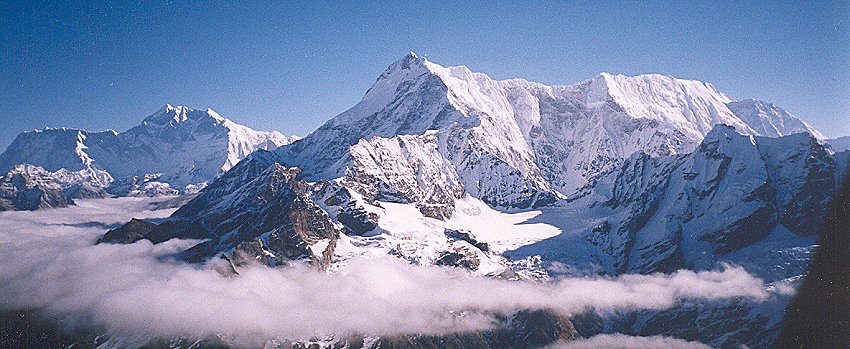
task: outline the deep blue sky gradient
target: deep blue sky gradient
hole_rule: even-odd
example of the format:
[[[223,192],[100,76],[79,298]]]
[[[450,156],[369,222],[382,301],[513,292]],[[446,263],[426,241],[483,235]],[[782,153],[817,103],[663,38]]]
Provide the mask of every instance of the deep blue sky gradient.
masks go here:
[[[541,2],[492,3],[488,1],[344,2],[244,1],[233,4],[203,1],[57,2],[50,4],[13,0],[0,3],[0,147],[5,148],[18,132],[47,126],[127,130],[166,103],[213,108],[226,117],[257,129],[275,129],[287,134],[305,135],[328,119],[355,104],[386,67],[411,50],[441,65],[464,65],[498,79],[518,77],[549,84],[570,84],[588,79],[603,71],[626,74],[657,73],[710,82],[735,98],[759,98],[778,104],[833,137],[850,134],[850,3],[821,1],[781,2]]]

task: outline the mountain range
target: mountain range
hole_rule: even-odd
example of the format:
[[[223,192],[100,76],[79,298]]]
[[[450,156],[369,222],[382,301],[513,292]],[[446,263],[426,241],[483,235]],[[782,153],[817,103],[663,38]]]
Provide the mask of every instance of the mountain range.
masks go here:
[[[742,265],[774,290],[795,285],[805,272],[829,203],[850,163],[850,153],[831,146],[820,132],[773,104],[753,99],[735,100],[707,83],[658,75],[623,76],[604,73],[575,85],[549,86],[520,79],[498,81],[464,67],[442,67],[412,53],[389,66],[354,107],[333,118],[301,140],[255,131],[223,119],[214,112],[167,106],[125,133],[54,129],[21,134],[0,158],[0,169],[9,170],[20,162],[41,166],[50,171],[106,170],[115,180],[156,175],[149,182],[162,182],[188,193],[187,186],[207,182],[205,188],[161,223],[133,221],[106,234],[100,242],[131,243],[145,238],[156,244],[174,238],[203,240],[176,256],[193,264],[221,257],[227,261],[229,275],[255,263],[273,268],[302,263],[333,273],[351,259],[390,254],[413,264],[458,267],[483,277],[543,280],[565,276],[669,273],[679,269],[708,270],[727,264]],[[777,293],[770,301],[761,303],[738,300],[709,303],[685,303],[671,310],[608,315],[580,314],[550,320],[571,336],[618,332],[636,335],[668,335],[722,347],[767,347],[777,338],[787,294]]]

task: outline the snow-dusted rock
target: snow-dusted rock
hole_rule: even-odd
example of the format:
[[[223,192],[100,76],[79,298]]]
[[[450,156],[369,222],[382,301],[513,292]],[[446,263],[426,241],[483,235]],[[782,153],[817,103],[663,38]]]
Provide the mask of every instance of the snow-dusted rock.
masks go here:
[[[541,220],[562,228],[561,235],[506,252],[507,256],[516,259],[540,257],[545,269],[555,272],[612,274],[666,272],[682,269],[703,270],[716,268],[723,263],[741,265],[772,286],[789,288],[804,274],[816,242],[812,235],[820,231],[830,199],[835,192],[837,180],[845,173],[836,163],[836,158],[813,136],[801,133],[777,138],[744,135],[727,126],[715,126],[692,153],[653,158],[644,154],[633,155],[619,168],[603,176],[572,198],[546,210]],[[689,302],[665,311],[646,311],[597,319],[600,327],[586,326],[587,321],[578,321],[581,335],[592,335],[610,327],[632,335],[664,335],[695,340],[719,347],[768,346],[774,341],[780,327],[784,307],[790,298],[780,293],[768,302],[725,301],[708,303]],[[684,318],[695,325],[680,326]]]
[[[0,179],[0,211],[15,210],[33,210],[44,208],[66,207],[75,204],[65,193],[60,185],[55,182],[52,173],[39,167],[26,164],[16,166]]]
[[[123,180],[113,182],[108,188],[108,192],[117,196],[142,197],[173,196],[181,193],[176,189],[172,188],[170,184],[162,181],[162,174],[157,173],[155,174],[146,174],[142,176],[132,176]]]
[[[462,196],[463,188],[453,167],[439,152],[437,134],[429,133],[421,136],[404,135],[390,138],[374,137],[368,140],[362,140],[350,148],[348,154],[340,160],[340,167],[345,167],[344,182],[346,186],[355,190],[371,200],[419,204],[424,212],[438,218],[446,218],[453,208],[454,201]]]
[[[581,191],[582,195],[563,205],[574,210],[591,211],[594,206],[605,207],[600,216],[589,219],[583,235],[590,244],[607,257],[600,260],[610,273],[670,271],[682,268],[710,268],[725,255],[762,240],[779,226],[801,236],[815,234],[824,216],[824,209],[836,186],[836,178],[840,176],[834,161],[819,141],[809,134],[796,134],[779,138],[757,137],[738,133],[734,128],[720,125],[713,128],[693,153],[653,158],[643,154],[635,155],[626,160],[620,168],[607,174]]]
[[[223,253],[237,267],[254,259],[265,265],[275,266],[294,261],[306,260],[316,267],[323,269],[329,266],[341,230],[311,196],[311,185],[297,179],[298,169],[284,167],[278,164],[274,164],[256,177],[231,191],[216,191],[215,183],[202,191],[198,197],[176,211],[170,220],[164,222],[144,237],[156,243],[176,237],[185,238],[209,239],[183,253],[183,258],[192,261],[201,261]]]

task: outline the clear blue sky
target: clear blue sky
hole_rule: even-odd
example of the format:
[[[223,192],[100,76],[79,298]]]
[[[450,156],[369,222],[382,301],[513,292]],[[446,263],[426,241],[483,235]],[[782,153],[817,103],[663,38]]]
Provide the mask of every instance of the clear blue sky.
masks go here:
[[[570,84],[587,79],[603,71],[626,74],[659,73],[710,82],[733,97],[763,99],[780,105],[831,136],[850,135],[850,5],[846,2],[811,1],[791,2],[686,2],[558,3],[541,1],[505,3],[451,1],[381,2],[303,2],[278,1],[215,5],[202,1],[160,1],[105,4],[66,1],[47,5],[13,0],[0,3],[0,147],[4,148],[18,132],[45,126],[127,130],[166,103],[213,108],[226,117],[257,129],[275,129],[287,134],[305,135],[329,118],[355,104],[385,67],[412,50],[441,65],[464,65],[498,79],[520,77],[549,84]]]

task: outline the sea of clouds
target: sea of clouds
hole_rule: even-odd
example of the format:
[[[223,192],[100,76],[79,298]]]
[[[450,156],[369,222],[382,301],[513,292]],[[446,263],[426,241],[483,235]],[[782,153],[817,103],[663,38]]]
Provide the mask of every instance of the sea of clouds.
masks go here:
[[[173,261],[169,256],[198,242],[177,239],[156,245],[144,240],[130,245],[93,244],[107,230],[131,219],[166,217],[174,210],[149,211],[150,200],[126,199],[81,200],[77,207],[29,212],[0,212],[0,310],[37,309],[47,316],[83,326],[99,326],[113,333],[131,333],[135,336],[194,336],[220,335],[247,342],[271,338],[304,339],[323,334],[350,335],[436,334],[489,328],[497,324],[493,314],[506,314],[519,309],[548,308],[567,315],[592,309],[601,312],[670,308],[685,299],[713,300],[740,297],[761,301],[770,297],[763,282],[741,268],[729,266],[722,270],[697,272],[683,270],[667,275],[626,275],[615,278],[574,278],[543,282],[508,281],[477,277],[456,269],[414,266],[392,257],[352,260],[345,269],[331,274],[305,267],[271,268],[258,267],[241,270],[238,276],[226,276],[216,271],[216,261],[200,266]],[[571,344],[580,347],[594,347],[594,341],[624,342],[632,337],[602,336]],[[677,340],[659,337],[636,339],[646,347]],[[679,342],[684,346],[698,347],[696,343]]]

